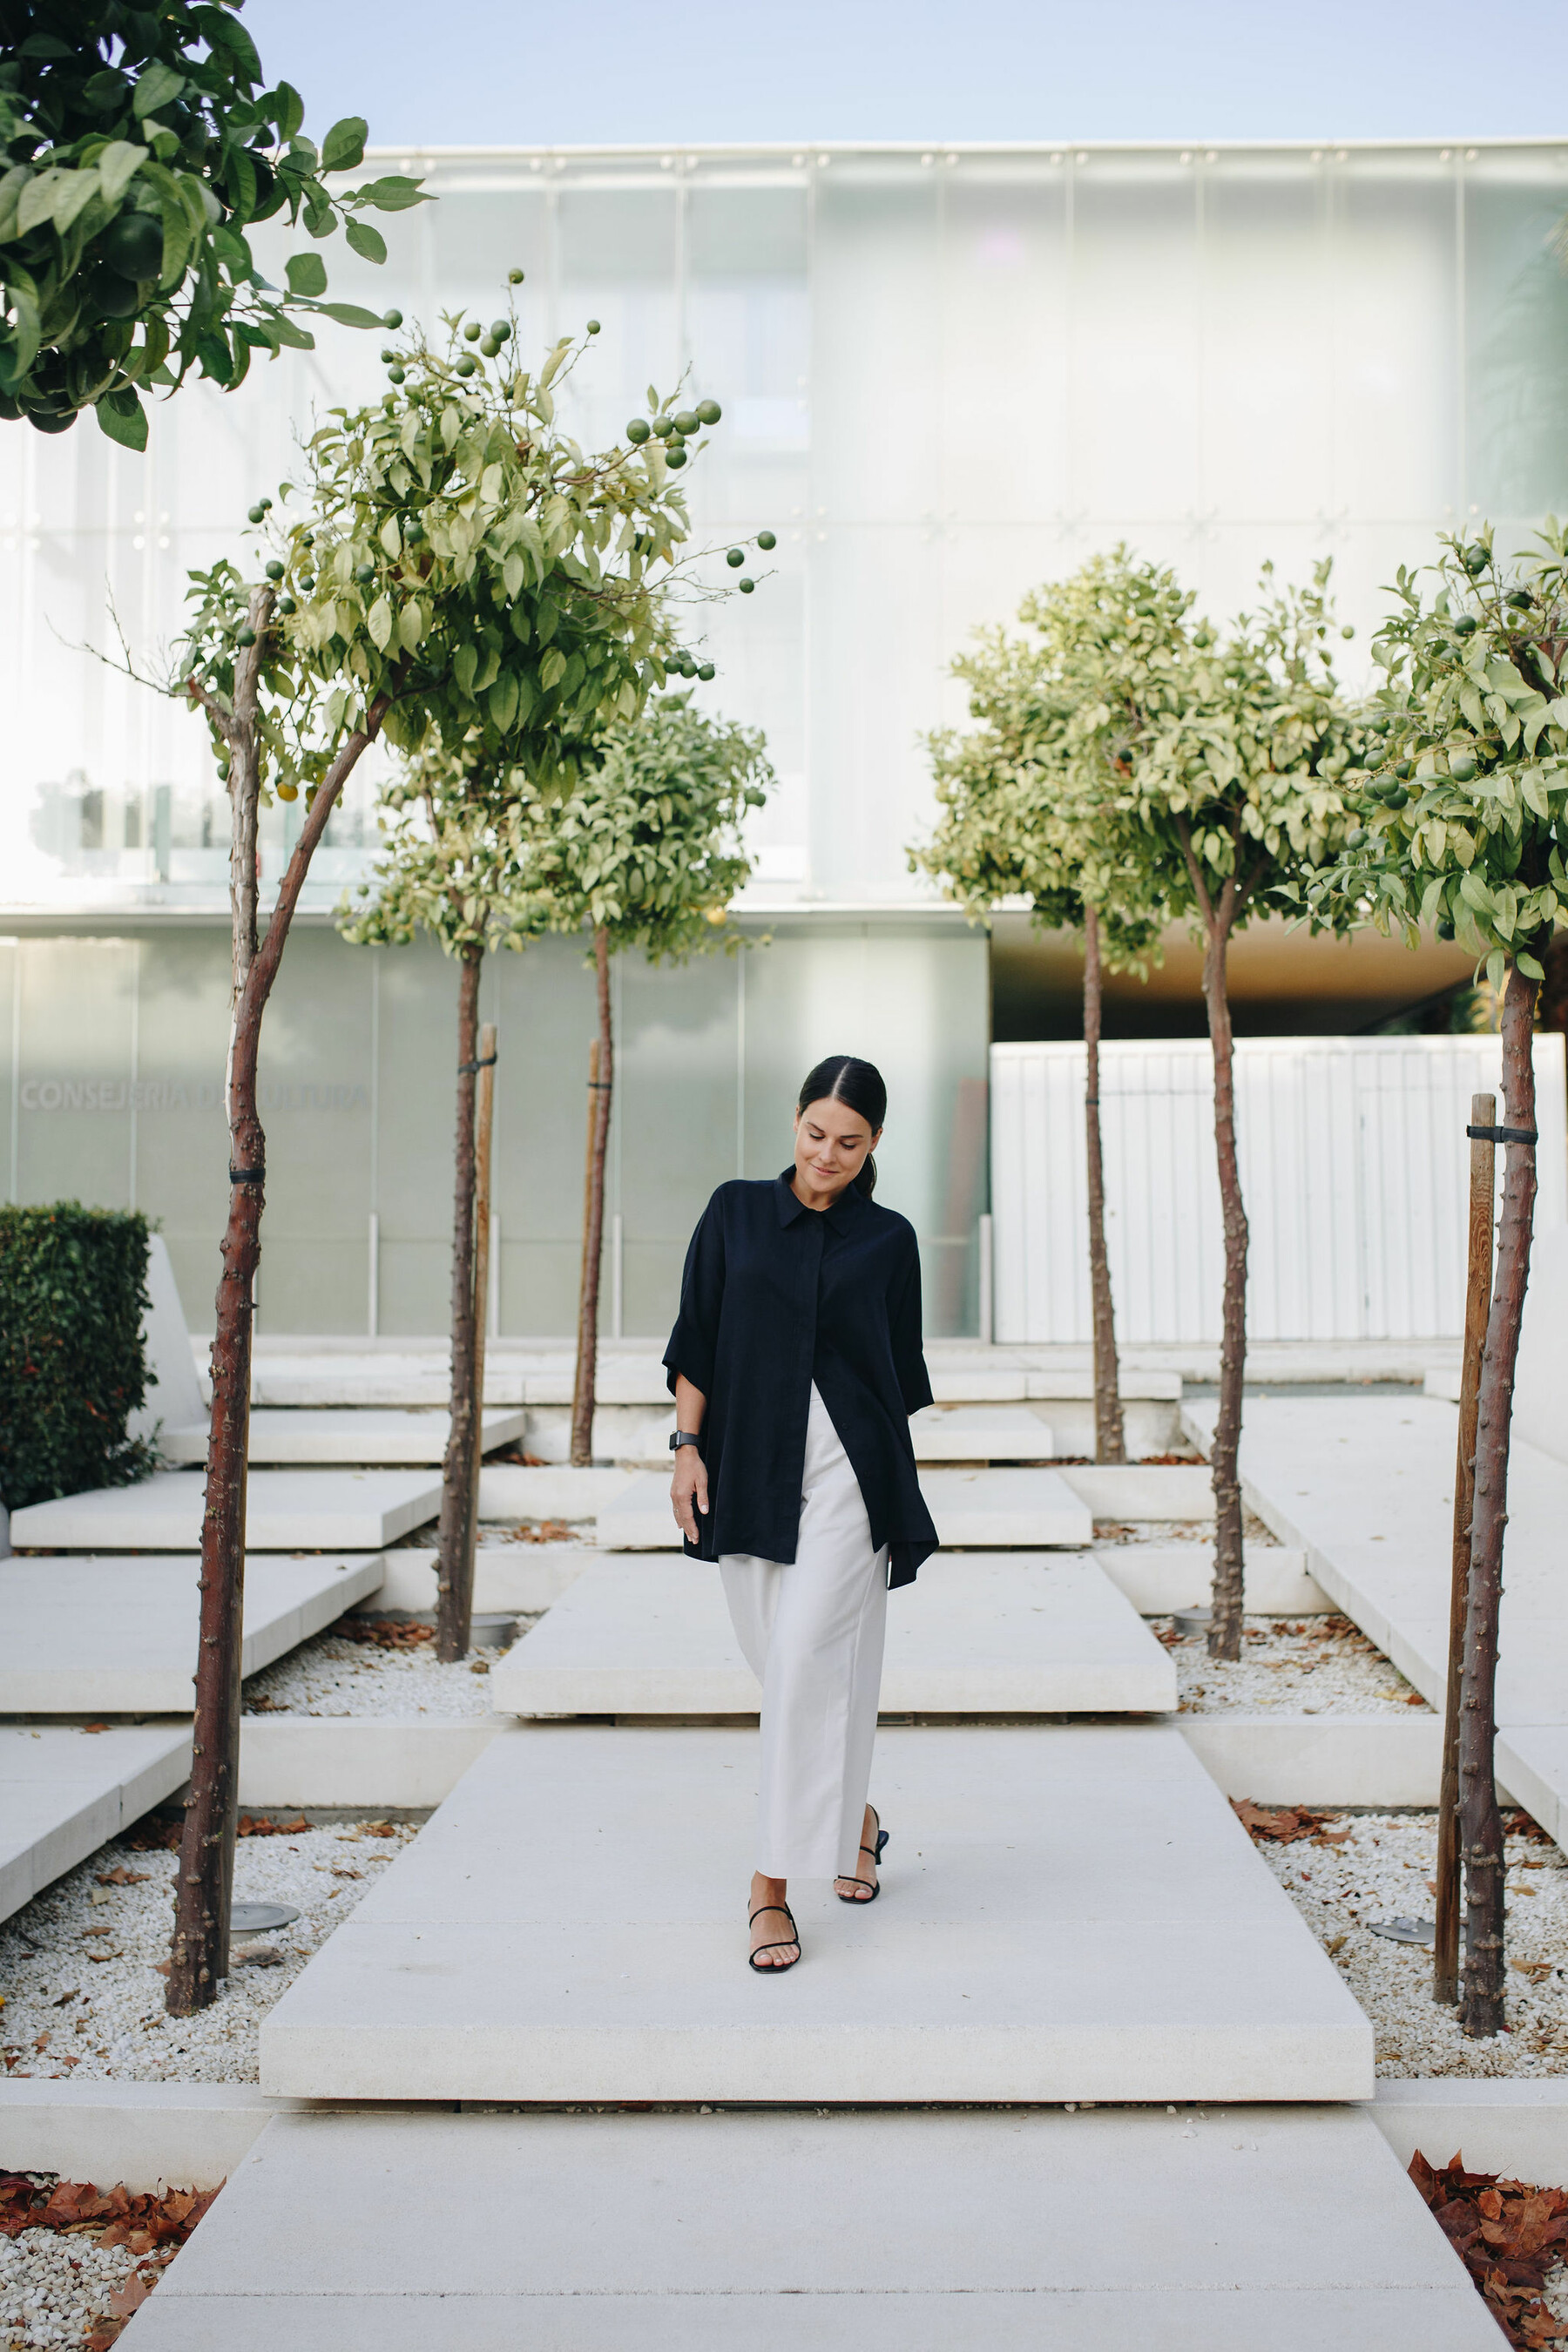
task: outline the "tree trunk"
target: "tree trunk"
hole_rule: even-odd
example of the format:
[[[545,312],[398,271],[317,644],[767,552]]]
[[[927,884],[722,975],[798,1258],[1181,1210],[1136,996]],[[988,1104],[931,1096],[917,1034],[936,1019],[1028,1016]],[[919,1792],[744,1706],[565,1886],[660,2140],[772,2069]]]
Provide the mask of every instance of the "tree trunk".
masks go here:
[[[253,1297],[264,1197],[266,1138],[258,1114],[257,1075],[262,1020],[310,860],[349,772],[379,731],[390,698],[377,697],[363,727],[348,738],[315,793],[284,876],[264,940],[257,943],[254,813],[242,804],[257,790],[254,724],[256,668],[237,674],[229,781],[234,796],[232,874],[237,997],[232,1025],[227,1083],[230,1196],[211,1359],[213,1394],[201,1549],[199,1645],[195,1684],[192,1770],[179,1860],[174,1927],[165,2006],[170,2014],[187,2015],[212,2003],[228,1971],[241,1695],[243,1590]]]
[[[1458,1750],[1466,1621],[1468,1616],[1479,1386],[1491,1291],[1496,1146],[1489,1139],[1472,1138],[1469,1150],[1468,1272],[1458,1432],[1451,1557],[1449,1629],[1436,1874],[1433,1999],[1448,2006],[1458,2002],[1461,1858],[1458,1814],[1459,1780]],[[1496,1097],[1486,1092],[1471,1097],[1470,1127],[1488,1128],[1496,1124]]]
[[[605,1202],[605,1174],[614,1076],[607,930],[601,925],[595,933],[599,1030],[596,1058],[589,1078],[590,1097],[584,1237],[577,1356],[572,1426],[571,1462],[574,1467],[591,1464],[596,1377],[596,1351]]]
[[[1084,903],[1085,954],[1083,1019],[1086,1051],[1086,1121],[1090,1286],[1091,1290],[1096,1461],[1104,1464],[1124,1464],[1126,1457],[1111,1289],[1107,1250],[1100,1097],[1100,1054],[1102,999],[1099,909]]]
[[[478,1405],[475,1394],[477,1309],[475,1296],[475,1080],[478,1058],[478,1005],[484,950],[472,942],[460,951],[458,1037],[458,1050],[451,1270],[450,1412],[440,1515],[437,1655],[446,1664],[460,1660],[468,1649],[475,1497],[473,1475]]]
[[[1235,1123],[1233,1045],[1226,979],[1228,918],[1223,908],[1207,925],[1204,967],[1204,987],[1214,1063],[1215,1141],[1225,1250],[1220,1394],[1212,1457],[1216,1524],[1215,1555],[1208,1650],[1214,1658],[1235,1661],[1240,1656],[1244,1597],[1242,1508],[1238,1470],[1246,1344],[1246,1289],[1248,1230],[1240,1185]]]
[[[1494,1285],[1479,1390],[1469,1578],[1459,1731],[1460,1823],[1465,1870],[1467,1945],[1460,2019],[1468,2035],[1494,2036],[1502,2026],[1505,1882],[1503,1840],[1494,1772],[1495,1694],[1513,1381],[1528,1273],[1536,1180],[1533,1145],[1508,1143]],[[1531,1040],[1536,984],[1511,965],[1501,1012],[1505,1118],[1508,1127],[1533,1133],[1536,1115]]]
[[[474,1401],[468,1532],[463,1571],[462,1608],[466,1640],[470,1638],[479,1485],[482,1471],[485,1373],[489,1279],[490,1175],[497,1034],[494,1024],[484,1024],[479,1032],[476,1139],[474,1275]]]

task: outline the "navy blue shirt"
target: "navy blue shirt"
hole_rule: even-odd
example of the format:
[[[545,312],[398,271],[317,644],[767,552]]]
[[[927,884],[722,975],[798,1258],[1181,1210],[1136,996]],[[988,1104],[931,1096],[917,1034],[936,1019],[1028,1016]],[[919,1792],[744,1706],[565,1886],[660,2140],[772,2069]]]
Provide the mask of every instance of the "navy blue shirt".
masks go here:
[[[912,1582],[920,1562],[938,1548],[935,1530],[919,1486],[908,1416],[932,1401],[922,1349],[920,1270],[916,1235],[907,1220],[849,1187],[823,1213],[806,1209],[792,1190],[787,1172],[773,1181],[732,1181],[716,1190],[693,1234],[684,1270],[679,1313],[664,1357],[671,1393],[682,1375],[708,1399],[700,1448],[709,1474],[710,1513],[698,1516],[701,1539],[687,1554],[707,1559],[741,1553],[787,1563],[795,1558],[811,1384],[816,1383],[858,1481],[875,1547],[889,1546],[889,1585]]]

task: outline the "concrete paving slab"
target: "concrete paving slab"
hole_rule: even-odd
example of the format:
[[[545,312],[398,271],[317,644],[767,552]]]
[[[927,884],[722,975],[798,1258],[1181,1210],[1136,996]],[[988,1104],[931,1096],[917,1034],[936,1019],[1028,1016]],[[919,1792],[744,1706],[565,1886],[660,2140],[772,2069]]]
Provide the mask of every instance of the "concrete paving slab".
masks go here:
[[[1160,1615],[1210,1603],[1214,1560],[1212,1542],[1184,1542],[1166,1546],[1142,1543],[1109,1544],[1097,1548],[1094,1556],[1104,1572],[1143,1615]],[[1261,1544],[1244,1545],[1244,1570],[1247,1612],[1254,1613],[1296,1615],[1328,1612],[1332,1605],[1307,1570],[1301,1549]]]
[[[485,1521],[560,1520],[571,1524],[591,1521],[609,1504],[626,1494],[640,1476],[658,1486],[668,1514],[669,1474],[641,1474],[617,1466],[580,1467],[558,1464],[541,1465],[492,1464],[482,1467],[479,1484],[479,1518]]]
[[[143,1355],[148,1377],[144,1402],[128,1417],[128,1435],[148,1440],[172,1426],[200,1422],[204,1417],[203,1393],[165,1236],[153,1232],[149,1237],[146,1285],[149,1302],[142,1327]]]
[[[0,1714],[189,1714],[198,1641],[198,1558],[132,1556],[118,1559],[62,1557],[0,1562],[0,1620],[6,1631],[0,1654]],[[247,1556],[241,1674],[254,1675],[376,1592],[383,1580],[382,1556]]]
[[[0,1917],[8,1916],[47,1885],[177,1790],[189,1776],[191,1735],[188,1725],[163,1724],[88,1732],[76,1728],[0,1725]]]
[[[247,1481],[247,1549],[374,1551],[437,1516],[441,1482],[422,1470],[271,1470],[252,1471]],[[11,1542],[16,1549],[43,1547],[72,1551],[115,1553],[141,1550],[194,1551],[199,1549],[205,1490],[205,1471],[168,1471],[132,1486],[94,1490],[35,1505],[11,1515]]]
[[[1175,1710],[1174,1664],[1127,1601],[1085,1555],[963,1554],[929,1559],[911,1592],[898,1594],[889,1609],[881,1704],[884,1713],[1159,1713]],[[489,1694],[496,1710],[520,1716],[752,1714],[761,1695],[733,1636],[718,1572],[712,1566],[679,1557],[601,1554],[534,1629],[491,1667]]]
[[[249,1714],[241,1722],[238,1802],[247,1808],[306,1808],[433,1809],[447,1798],[507,1719],[497,1716],[457,1721]]]
[[[280,2095],[358,2099],[892,2101],[1354,2099],[1371,2095],[1372,2029],[1213,1783],[1173,1728],[1100,1726],[883,1730],[871,1790],[892,1838],[882,1900],[865,1911],[836,1902],[828,1882],[791,1887],[806,1958],[784,1979],[745,1968],[744,1902],[753,1835],[757,1739],[743,1730],[521,1727],[499,1734],[436,1816],[283,1996],[260,2030],[261,2084]]]
[[[1082,1549],[1091,1541],[1092,1516],[1058,1471],[1044,1469],[939,1469],[922,1471],[921,1485],[942,1545],[947,1548]],[[626,1478],[619,1492],[598,1505],[595,1532],[599,1548],[615,1550],[679,1550],[680,1539],[671,1514],[668,1475],[661,1473],[639,1473]]]
[[[1560,2078],[1435,2078],[1379,2081],[1371,2114],[1401,2164],[1407,2166],[1417,2149],[1436,2168],[1461,2152],[1469,2170],[1495,2172],[1537,2185],[1568,2187],[1568,2082]]]
[[[1064,1465],[1059,1474],[1097,1519],[1137,1522],[1141,1520],[1202,1521],[1214,1519],[1213,1476],[1207,1463],[1184,1464],[1131,1463],[1119,1465]]]
[[[289,2115],[271,2122],[122,2340],[134,2352],[333,2351],[363,2342],[394,2352],[1495,2352],[1497,2326],[1369,2115],[1319,2107],[1284,2112],[692,2115]]]
[[[444,1460],[449,1428],[449,1414],[433,1410],[305,1410],[292,1411],[260,1410],[251,1413],[248,1458],[253,1465],[436,1465]],[[163,1431],[159,1443],[164,1458],[172,1464],[205,1464],[208,1434],[205,1420]],[[483,1417],[483,1450],[517,1444],[523,1437],[526,1415],[521,1409],[486,1408]]]
[[[575,1542],[534,1542],[481,1543],[476,1554],[473,1607],[479,1611],[533,1613],[551,1608],[587,1565],[601,1556],[595,1548]],[[384,1611],[433,1612],[437,1605],[437,1552],[422,1545],[397,1546],[385,1554],[385,1576],[372,1607]]]
[[[910,1425],[916,1460],[921,1464],[964,1462],[1033,1462],[1051,1460],[1056,1444],[1049,1423],[1026,1405],[936,1404],[911,1415]]]
[[[92,2180],[105,2187],[122,2183],[132,2193],[154,2192],[164,2187],[217,2189],[235,2171],[268,2122],[294,2104],[271,2099],[248,2084],[189,2083],[0,2077],[0,2167],[12,2171],[51,2172],[67,2180]]]

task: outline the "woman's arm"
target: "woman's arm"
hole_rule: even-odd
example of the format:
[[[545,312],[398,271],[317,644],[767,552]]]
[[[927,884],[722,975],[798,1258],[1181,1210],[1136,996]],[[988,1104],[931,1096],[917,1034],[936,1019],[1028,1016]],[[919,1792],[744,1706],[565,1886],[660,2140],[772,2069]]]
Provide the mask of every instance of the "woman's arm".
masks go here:
[[[710,1505],[706,1465],[697,1446],[681,1446],[676,1450],[671,1491],[675,1517],[684,1535],[694,1543],[700,1539],[695,1512],[707,1516]],[[675,1385],[677,1430],[680,1432],[700,1433],[703,1424],[708,1399],[683,1375],[678,1375]]]

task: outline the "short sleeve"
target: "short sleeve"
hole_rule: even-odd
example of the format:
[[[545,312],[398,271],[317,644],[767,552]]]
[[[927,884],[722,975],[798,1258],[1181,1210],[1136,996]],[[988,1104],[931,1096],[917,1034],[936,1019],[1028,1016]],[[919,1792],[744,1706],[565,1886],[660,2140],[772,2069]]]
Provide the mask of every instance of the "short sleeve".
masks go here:
[[[932,1403],[932,1393],[923,1353],[921,1273],[918,1246],[911,1232],[909,1237],[906,1262],[895,1282],[889,1300],[889,1330],[895,1371],[906,1412],[910,1414]]]
[[[668,1391],[674,1394],[678,1377],[685,1377],[707,1398],[712,1394],[725,1275],[722,1214],[716,1193],[699,1222],[689,1244],[684,1267],[679,1314],[664,1356]]]

